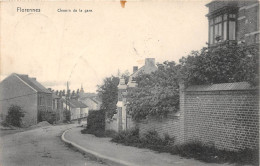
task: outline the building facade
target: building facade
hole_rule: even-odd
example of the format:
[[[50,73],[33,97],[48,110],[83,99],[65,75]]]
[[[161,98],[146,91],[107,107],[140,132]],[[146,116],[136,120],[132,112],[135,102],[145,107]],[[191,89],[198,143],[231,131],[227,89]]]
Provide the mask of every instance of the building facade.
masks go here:
[[[234,0],[222,1],[214,0],[205,6],[207,6],[210,12],[207,14],[209,25],[209,30],[208,41],[210,48],[222,44],[239,44],[244,43],[248,45],[255,44],[259,44],[259,1],[255,0],[248,0],[244,1],[238,0]]]
[[[31,78],[27,75],[24,75],[13,73],[2,81],[0,84],[0,108],[2,120],[4,120],[8,112],[8,108],[12,105],[16,105],[20,106],[25,113],[25,115],[22,119],[22,125],[24,126],[28,126],[33,125],[38,123],[39,113],[41,111],[52,111],[52,93],[38,82],[37,83],[36,78]]]
[[[56,120],[57,122],[60,121],[62,122],[64,119],[63,105],[61,101],[61,97],[60,97],[57,95],[53,93],[52,94],[52,108],[53,110],[56,114]]]
[[[88,116],[89,108],[83,103],[79,101],[74,99],[70,99],[66,101],[63,97],[61,100],[61,101],[63,104],[63,108],[66,109],[70,110],[70,119],[72,120],[76,120],[80,119],[85,118]],[[66,103],[67,103],[67,107],[66,108]]]

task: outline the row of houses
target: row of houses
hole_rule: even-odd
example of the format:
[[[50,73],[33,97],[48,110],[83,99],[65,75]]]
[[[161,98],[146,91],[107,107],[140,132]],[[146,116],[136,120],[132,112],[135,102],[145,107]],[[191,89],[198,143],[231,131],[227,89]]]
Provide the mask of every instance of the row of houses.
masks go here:
[[[81,96],[77,99],[68,99],[64,96],[58,96],[42,85],[34,78],[21,74],[13,73],[2,81],[0,84],[0,120],[4,121],[6,116],[8,112],[8,108],[12,105],[16,105],[20,106],[25,113],[25,115],[22,121],[23,126],[28,126],[36,124],[41,120],[40,112],[56,113],[56,122],[60,121],[61,122],[65,120],[66,118],[64,111],[69,110],[71,120],[76,120],[88,117],[89,110],[95,110],[99,109],[100,101],[98,101],[96,96],[94,93],[91,97],[85,94],[83,88],[81,88]]]

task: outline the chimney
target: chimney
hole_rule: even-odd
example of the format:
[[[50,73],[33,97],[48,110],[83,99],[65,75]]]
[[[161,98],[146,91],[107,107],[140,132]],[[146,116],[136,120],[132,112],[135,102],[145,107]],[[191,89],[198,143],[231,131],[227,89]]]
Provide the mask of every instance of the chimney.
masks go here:
[[[146,58],[145,61],[145,66],[155,66],[155,58]]]
[[[138,70],[138,66],[133,66],[133,73],[134,73]]]
[[[31,78],[36,81],[36,78],[34,77]]]

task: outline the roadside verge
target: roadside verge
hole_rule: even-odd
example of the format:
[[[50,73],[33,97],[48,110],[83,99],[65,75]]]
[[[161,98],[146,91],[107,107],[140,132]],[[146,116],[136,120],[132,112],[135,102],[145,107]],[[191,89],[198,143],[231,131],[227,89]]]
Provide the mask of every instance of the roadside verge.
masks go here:
[[[80,151],[84,153],[86,153],[92,155],[101,160],[105,162],[113,165],[114,166],[137,166],[130,163],[120,160],[107,156],[101,154],[91,150],[85,148],[79,145],[74,142],[67,140],[65,137],[66,132],[67,132],[71,129],[67,129],[69,130],[64,131],[61,137],[62,141],[66,143],[71,145]]]

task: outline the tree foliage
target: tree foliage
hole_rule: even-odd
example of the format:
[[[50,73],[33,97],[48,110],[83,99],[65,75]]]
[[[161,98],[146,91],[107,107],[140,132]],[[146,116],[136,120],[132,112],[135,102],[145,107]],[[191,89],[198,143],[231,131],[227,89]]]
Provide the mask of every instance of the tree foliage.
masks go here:
[[[138,84],[136,88],[130,89],[128,90],[127,103],[127,110],[134,120],[139,120],[144,119],[150,116],[162,117],[167,116],[168,112],[172,111],[176,112],[179,107],[179,102],[178,79],[178,66],[173,62],[167,62],[167,61],[162,64],[158,64],[158,70],[150,74],[141,74],[135,78],[136,82]]]
[[[137,87],[132,89],[128,89],[127,104],[127,110],[134,120],[139,120],[144,119],[150,116],[161,117],[166,116],[169,112],[174,111],[176,112],[179,108],[179,82],[183,82],[187,85],[212,84],[221,83],[226,83],[247,81],[253,85],[258,85],[259,73],[258,74],[259,58],[259,48],[256,46],[249,46],[241,45],[231,46],[228,45],[211,49],[204,48],[200,51],[193,51],[186,57],[184,57],[179,60],[180,64],[175,64],[175,62],[169,62],[167,61],[162,64],[158,64],[158,70],[151,74],[142,74],[136,77]]]
[[[98,91],[97,89],[98,94],[102,101],[101,108],[103,110],[105,110],[107,118],[112,118],[113,116],[116,112],[117,106],[116,106],[118,99],[118,89],[117,87],[119,83],[119,79],[118,77],[110,76],[112,77],[105,78],[102,85],[98,86]]]
[[[105,130],[105,111],[103,110],[98,110],[96,111],[90,111],[88,116],[87,121],[88,123],[86,128],[88,131],[88,133],[96,133],[94,132],[99,131],[104,132]]]
[[[251,46],[251,47],[243,45],[230,46],[225,46],[212,49],[204,48],[200,51],[192,51],[190,55],[181,59],[180,60],[181,69],[180,72],[180,77],[189,85],[207,84],[220,83],[225,83],[246,81],[254,85],[258,84],[259,74],[258,76],[259,56],[259,48],[256,46]]]
[[[21,107],[17,105],[11,105],[8,109],[8,113],[6,117],[6,123],[13,126],[20,127],[21,127],[22,121],[22,117],[24,117],[24,112],[23,112]]]

